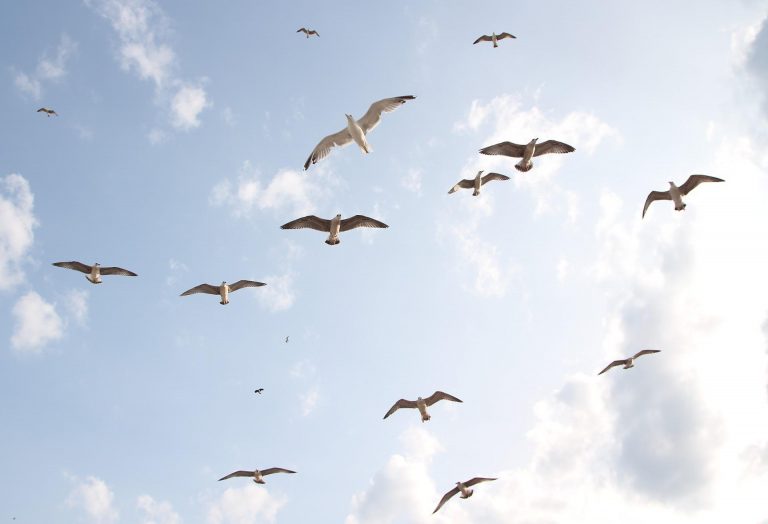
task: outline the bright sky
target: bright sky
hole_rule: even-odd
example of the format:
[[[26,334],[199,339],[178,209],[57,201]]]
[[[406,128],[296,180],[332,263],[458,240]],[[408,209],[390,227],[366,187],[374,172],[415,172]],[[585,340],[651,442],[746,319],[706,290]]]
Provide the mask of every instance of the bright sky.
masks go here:
[[[5,2],[0,26],[0,341],[0,522],[128,524],[369,524],[768,523],[768,293],[768,125],[768,2],[751,0],[527,1],[316,2],[98,0],[68,1]],[[355,145],[334,151],[306,173],[300,168],[320,138],[345,127],[345,112],[360,117],[375,99],[416,94],[367,136],[374,152],[364,156]],[[387,222],[389,230],[351,230],[332,248],[314,230],[282,231],[279,225],[309,213],[325,216],[364,214]],[[538,157],[532,171],[521,175],[510,158],[480,156],[477,149],[505,140],[524,144],[534,137],[567,141],[575,153]],[[718,176],[727,182],[703,185],[688,196],[685,212],[659,201],[640,219],[647,192],[682,183],[692,172]],[[459,396],[464,404],[438,403],[426,424],[410,409],[381,418],[396,399],[430,395],[437,389]],[[139,277],[106,277],[99,287],[51,262],[70,260],[125,267]],[[235,292],[225,308],[212,295],[178,296],[189,287],[241,279],[263,280],[268,286]],[[430,514],[444,492],[474,476],[499,477],[468,500],[453,499],[434,516]],[[482,169],[511,175],[512,181],[487,184],[480,197],[446,191]],[[262,487],[246,479],[216,480],[234,470],[275,467],[294,469],[297,475],[272,475]],[[630,369],[596,375],[607,363],[645,348],[662,349]],[[516,34],[496,48],[472,41],[493,31]],[[320,39],[295,33],[301,25],[320,31]],[[41,105],[57,110],[58,118],[35,113]]]

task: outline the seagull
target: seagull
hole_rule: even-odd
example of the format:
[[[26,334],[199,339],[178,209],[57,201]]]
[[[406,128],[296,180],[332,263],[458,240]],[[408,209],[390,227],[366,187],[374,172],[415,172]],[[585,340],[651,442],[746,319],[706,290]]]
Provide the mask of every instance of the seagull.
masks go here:
[[[448,194],[454,193],[455,192],[462,188],[474,188],[473,196],[478,196],[480,193],[480,187],[489,181],[498,180],[504,181],[509,179],[511,177],[495,173],[489,173],[482,177],[483,170],[480,170],[474,179],[464,179],[460,181],[452,187]]]
[[[132,276],[137,276],[137,274],[133,272],[117,267],[101,267],[99,263],[96,263],[91,266],[75,261],[68,262],[57,262],[52,264],[55,266],[75,270],[86,274],[85,278],[94,284],[98,284],[102,283],[101,276],[111,275]]]
[[[259,388],[254,391],[254,393],[261,394],[264,390],[264,388]]]
[[[413,401],[402,399],[398,400],[388,411],[383,418],[385,419],[396,411],[401,408],[417,408],[421,415],[422,422],[425,422],[431,419],[430,415],[427,412],[427,407],[432,405],[441,400],[448,400],[461,403],[464,401],[441,391],[437,391],[425,399],[418,397],[417,401]]]
[[[269,468],[264,470],[260,470],[256,469],[252,471],[243,471],[245,470],[236,471],[218,480],[220,481],[235,477],[252,477],[253,482],[259,484],[265,484],[263,477],[275,473],[288,473],[292,474],[297,472],[282,468]]]
[[[351,115],[347,114],[347,127],[336,133],[327,136],[320,141],[304,164],[304,170],[308,169],[310,165],[315,163],[328,155],[334,146],[345,146],[354,140],[359,146],[363,152],[368,153],[372,150],[366,139],[366,135],[377,126],[381,119],[382,113],[393,111],[408,100],[413,100],[416,96],[409,95],[383,99],[373,103],[363,117],[356,121]]]
[[[698,174],[693,174],[688,178],[684,184],[678,187],[671,181],[669,181],[670,187],[669,191],[652,191],[647,198],[643,210],[642,216],[643,218],[648,208],[653,201],[660,200],[672,200],[675,204],[675,210],[680,211],[685,209],[686,205],[682,200],[682,196],[686,195],[703,182],[724,182],[724,180],[716,177]]]
[[[220,295],[221,299],[220,304],[225,305],[229,303],[229,293],[234,292],[240,289],[248,287],[258,287],[265,286],[265,283],[247,280],[240,280],[229,286],[225,280],[220,286],[216,286],[208,284],[202,284],[192,288],[182,293],[180,296],[186,296],[198,293],[202,293],[216,295]]]
[[[296,31],[297,32],[303,32],[306,34],[306,38],[309,38],[311,34],[312,35],[320,36],[318,32],[314,30],[309,30],[303,27]]]
[[[488,478],[476,477],[472,479],[464,482],[457,482],[455,487],[445,494],[433,512],[434,515],[447,501],[455,495],[461,492],[461,498],[466,499],[473,495],[474,490],[468,488],[478,483],[497,480],[496,478]]]
[[[516,39],[516,37],[509,33],[505,32],[497,35],[493,32],[491,36],[486,35],[480,36],[477,40],[473,42],[473,45],[478,43],[482,41],[488,41],[493,43],[494,48],[498,47],[497,41],[505,38],[509,38]]]
[[[36,112],[40,113],[41,112],[45,113],[47,117],[50,117],[51,115],[55,116],[59,116],[58,115],[54,110],[44,107],[40,108]]]
[[[333,219],[323,219],[313,215],[306,216],[287,223],[281,226],[281,229],[294,229],[309,228],[323,232],[328,232],[329,236],[325,243],[331,245],[340,244],[339,233],[360,227],[377,228],[388,228],[389,226],[377,220],[361,215],[356,215],[346,219],[341,220],[341,214],[337,214]]]
[[[288,343],[289,341],[289,336],[286,336],[285,341],[285,343]]]
[[[622,365],[625,367],[622,369],[628,369],[634,367],[634,360],[643,355],[657,353],[661,351],[659,350],[644,349],[638,352],[633,356],[623,360],[615,360],[601,371],[598,375],[605,373],[607,371],[613,367]]]
[[[538,138],[534,138],[526,145],[521,145],[508,142],[503,142],[483,148],[478,152],[488,155],[501,155],[523,159],[514,167],[520,171],[525,172],[530,170],[533,166],[531,159],[533,157],[551,153],[567,153],[575,151],[575,148],[565,143],[553,140],[547,140],[537,145]]]

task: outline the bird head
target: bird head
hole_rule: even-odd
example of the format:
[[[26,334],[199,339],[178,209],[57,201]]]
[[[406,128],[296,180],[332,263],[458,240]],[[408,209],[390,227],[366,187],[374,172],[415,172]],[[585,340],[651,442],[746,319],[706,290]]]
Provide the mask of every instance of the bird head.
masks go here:
[[[355,121],[352,115],[346,114],[345,115],[346,119],[347,117],[348,122],[353,122]]]
[[[337,219],[341,219],[341,215],[342,216],[339,212],[336,216]]]
[[[538,140],[538,138],[533,138],[531,142],[532,143],[536,143]]]
[[[220,285],[224,286],[228,283],[226,281],[222,281],[222,284]]]
[[[481,170],[476,174],[479,176],[485,171]]]
[[[674,182],[672,181],[668,181],[668,182],[670,186],[670,187],[674,187]]]
[[[100,264],[97,262],[98,263],[94,263],[94,267],[100,267]]]

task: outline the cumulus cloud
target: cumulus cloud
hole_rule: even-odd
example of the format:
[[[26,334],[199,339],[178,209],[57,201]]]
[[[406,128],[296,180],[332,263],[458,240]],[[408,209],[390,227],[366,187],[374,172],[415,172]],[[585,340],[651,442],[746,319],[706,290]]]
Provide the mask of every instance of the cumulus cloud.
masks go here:
[[[178,513],[175,512],[171,504],[167,502],[158,502],[148,495],[141,495],[137,500],[137,506],[142,511],[143,515],[140,522],[142,524],[181,524],[182,520]]]
[[[207,517],[208,524],[261,524],[274,522],[278,512],[285,504],[287,500],[284,496],[272,496],[267,489],[250,484],[240,488],[227,488],[219,499],[209,505]]]
[[[12,312],[15,321],[14,330],[11,339],[11,345],[14,350],[20,353],[39,353],[45,345],[62,337],[64,333],[64,323],[53,305],[45,301],[38,293],[31,291],[21,297],[14,306]]]
[[[24,273],[21,267],[34,240],[33,230],[38,224],[33,212],[34,197],[27,180],[19,174],[12,174],[0,179],[0,290],[8,290],[19,284],[24,279]]]
[[[66,66],[70,58],[77,50],[77,43],[71,39],[67,34],[62,35],[55,53],[51,56],[46,52],[40,59],[37,65],[35,73],[29,74],[22,72],[17,72],[14,77],[14,82],[17,88],[24,93],[29,95],[36,100],[40,98],[42,94],[43,83],[47,81],[57,81],[67,74]]]
[[[172,101],[173,123],[174,127],[184,130],[188,130],[200,126],[199,114],[210,104],[207,100],[206,92],[202,87],[196,86],[183,86],[177,92]]]
[[[85,480],[78,482],[77,486],[72,490],[67,500],[67,505],[72,508],[80,509],[85,513],[90,522],[97,524],[108,524],[118,521],[118,511],[113,507],[114,494],[107,484],[102,480],[92,476],[88,476]]]

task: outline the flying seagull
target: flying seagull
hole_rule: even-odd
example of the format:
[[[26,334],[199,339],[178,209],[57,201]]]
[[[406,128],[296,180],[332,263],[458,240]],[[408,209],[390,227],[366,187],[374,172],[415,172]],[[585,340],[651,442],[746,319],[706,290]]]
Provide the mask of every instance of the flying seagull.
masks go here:
[[[362,151],[368,153],[372,150],[366,139],[366,135],[377,126],[381,119],[382,113],[393,111],[408,100],[412,100],[416,97],[409,95],[383,99],[373,103],[363,117],[356,121],[351,115],[345,115],[347,119],[347,127],[336,133],[327,136],[320,141],[314,149],[304,165],[304,170],[308,169],[310,165],[315,163],[328,155],[334,146],[344,146],[353,141],[358,144]]]
[[[509,180],[509,176],[496,173],[489,173],[482,177],[483,170],[480,170],[474,179],[464,179],[460,181],[449,190],[448,195],[455,192],[462,188],[468,189],[473,187],[473,196],[478,196],[480,193],[480,187],[490,181],[497,180],[504,181]]]
[[[75,270],[86,274],[86,279],[94,284],[98,284],[102,283],[101,276],[113,275],[130,276],[137,276],[137,274],[133,272],[117,267],[101,267],[99,263],[96,263],[91,266],[75,261],[68,262],[57,262],[52,264],[55,266]]]
[[[219,479],[220,481],[235,477],[251,477],[254,483],[261,484],[265,484],[263,477],[275,473],[288,473],[292,474],[297,472],[290,470],[276,467],[274,468],[270,468],[263,470],[243,471],[245,470],[236,471]]]
[[[296,31],[297,33],[302,32],[306,34],[306,38],[309,38],[311,34],[312,35],[320,36],[318,32],[314,30],[309,30],[303,27]]]
[[[383,418],[385,419],[396,411],[401,408],[417,408],[420,413],[422,422],[425,422],[431,419],[426,408],[441,400],[448,400],[461,403],[464,401],[441,391],[437,391],[425,399],[421,397],[414,401],[403,399],[398,400],[388,411]]]
[[[247,280],[240,280],[229,286],[225,280],[220,286],[216,286],[208,284],[202,284],[192,288],[182,293],[180,296],[187,296],[192,294],[201,293],[216,295],[220,295],[221,299],[220,304],[225,305],[229,303],[229,293],[234,292],[240,289],[250,287],[258,287],[265,286],[265,283]]]
[[[633,356],[626,359],[620,360],[615,360],[601,371],[598,375],[605,373],[607,371],[613,367],[618,366],[624,366],[623,370],[624,369],[628,369],[634,367],[634,360],[643,355],[657,353],[661,351],[659,350],[644,349],[638,352]]]
[[[295,229],[308,228],[323,232],[329,233],[329,236],[325,243],[331,245],[340,244],[339,233],[360,227],[377,228],[388,228],[389,226],[377,220],[361,215],[356,215],[346,219],[341,220],[341,214],[337,214],[333,219],[323,219],[313,215],[306,216],[287,223],[281,226],[281,229]]]
[[[494,48],[498,47],[497,41],[507,38],[517,39],[514,35],[504,32],[498,35],[494,33],[491,35],[485,35],[481,36],[473,42],[473,45],[478,43],[482,41],[488,41],[493,43]]]
[[[680,211],[685,209],[686,205],[682,200],[682,196],[686,195],[703,182],[724,182],[724,180],[716,177],[698,174],[693,174],[687,179],[685,183],[680,186],[676,186],[672,181],[669,181],[670,189],[667,191],[652,191],[647,198],[643,210],[642,216],[643,218],[648,208],[653,201],[660,200],[672,200],[675,204],[675,210]]]
[[[455,495],[461,492],[461,498],[466,499],[472,496],[475,490],[468,488],[482,482],[498,480],[495,478],[488,478],[476,477],[472,479],[464,482],[457,482],[455,487],[445,494],[433,512],[434,515],[445,503]]]
[[[547,140],[537,145],[538,138],[534,138],[526,145],[521,145],[508,142],[503,142],[480,149],[480,154],[491,155],[501,155],[523,159],[514,167],[520,171],[527,172],[534,166],[530,158],[552,153],[567,153],[575,151],[575,148],[565,143],[553,140]]]
[[[261,394],[264,390],[264,388],[259,388],[254,391],[254,393]]]
[[[285,343],[288,343],[289,341],[289,336],[286,336],[285,341]]]
[[[44,107],[39,108],[36,112],[40,113],[41,112],[45,113],[47,117],[48,117],[52,116],[50,115],[57,116],[59,115],[52,109]]]

